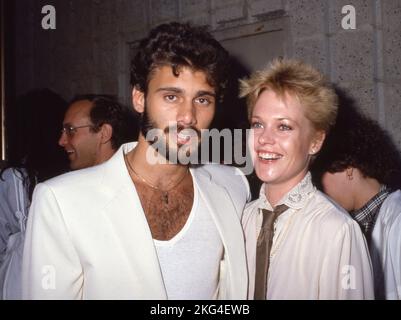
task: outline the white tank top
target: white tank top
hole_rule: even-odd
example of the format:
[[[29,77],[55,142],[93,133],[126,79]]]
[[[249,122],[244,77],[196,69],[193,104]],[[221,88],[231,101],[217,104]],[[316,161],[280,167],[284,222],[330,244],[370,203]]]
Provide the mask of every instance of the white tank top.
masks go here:
[[[195,299],[198,300],[211,299],[215,298],[218,286],[220,260],[222,260],[223,252],[223,245],[219,234],[214,222],[208,209],[199,193],[195,179],[193,176],[194,186],[194,201],[192,209],[184,226],[173,238],[167,241],[154,240],[168,299],[187,300]]]

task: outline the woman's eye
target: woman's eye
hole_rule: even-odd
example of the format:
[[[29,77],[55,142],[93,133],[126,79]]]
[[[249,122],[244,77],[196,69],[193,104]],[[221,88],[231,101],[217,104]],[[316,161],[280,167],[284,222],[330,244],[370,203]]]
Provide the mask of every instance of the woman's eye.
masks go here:
[[[251,124],[251,128],[256,129],[261,128],[263,127],[261,123],[259,122],[252,122]]]
[[[292,127],[289,126],[284,124],[280,124],[279,126],[279,130],[283,131],[287,131],[292,130]]]

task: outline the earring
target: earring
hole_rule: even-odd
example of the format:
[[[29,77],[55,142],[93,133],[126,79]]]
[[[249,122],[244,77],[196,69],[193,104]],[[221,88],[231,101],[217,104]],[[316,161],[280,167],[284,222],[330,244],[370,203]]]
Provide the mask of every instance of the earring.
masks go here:
[[[353,180],[353,174],[352,170],[347,170],[347,176],[348,180],[351,180],[349,181]]]

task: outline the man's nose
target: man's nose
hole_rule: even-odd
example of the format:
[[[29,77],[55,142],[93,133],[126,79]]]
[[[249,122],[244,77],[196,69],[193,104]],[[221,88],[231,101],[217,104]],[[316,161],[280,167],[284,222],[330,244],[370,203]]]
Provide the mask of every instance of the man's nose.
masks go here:
[[[68,138],[66,133],[65,132],[61,132],[61,135],[58,141],[58,143],[61,147],[65,147],[66,143],[67,145]]]
[[[191,126],[196,124],[197,123],[196,116],[196,111],[195,107],[192,102],[187,102],[182,104],[179,108],[179,110],[177,118],[177,123],[180,124],[187,126]]]

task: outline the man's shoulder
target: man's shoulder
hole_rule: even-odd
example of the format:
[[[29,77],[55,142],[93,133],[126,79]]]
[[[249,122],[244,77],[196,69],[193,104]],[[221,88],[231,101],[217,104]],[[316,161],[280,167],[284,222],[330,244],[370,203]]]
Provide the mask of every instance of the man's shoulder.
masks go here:
[[[231,166],[220,164],[216,164],[212,163],[210,164],[205,164],[195,168],[195,171],[205,174],[211,178],[211,179],[218,184],[227,185],[232,182],[233,183],[239,183],[244,184],[242,183],[248,184],[247,180],[245,176],[239,168]]]
[[[45,203],[57,203],[58,207],[65,211],[76,212],[80,214],[85,211],[100,209],[120,192],[120,189],[113,188],[117,183],[110,184],[110,178],[105,175],[104,163],[100,165],[75,171],[70,172],[53,178],[38,184],[34,190],[33,201],[40,206]]]
[[[101,178],[102,180],[104,169],[103,171],[104,164],[99,165],[83,169],[68,172],[45,181],[44,184],[52,188],[66,187],[71,188],[69,187],[79,186],[92,185],[98,183]]]
[[[394,225],[397,220],[399,225],[401,225],[401,191],[397,190],[389,194],[387,198],[384,201],[381,207],[380,212],[378,216],[378,220],[382,223],[390,225]]]
[[[388,195],[388,196],[384,201],[382,207],[382,208],[386,208],[388,207],[392,209],[398,213],[396,214],[401,214],[401,190],[396,190]]]
[[[196,170],[205,173],[207,173],[213,180],[218,181],[222,179],[226,180],[229,179],[241,181],[246,178],[245,177],[241,170],[237,167],[219,164],[215,164],[211,163],[212,164],[205,164],[194,169]]]
[[[237,187],[241,188],[245,188],[247,193],[249,193],[249,185],[247,180],[245,176],[241,170],[237,167],[219,164],[206,164],[194,169],[197,171],[210,177],[211,180],[217,184],[222,186],[228,189],[236,188]]]
[[[376,221],[375,226],[373,232],[373,237],[376,241],[384,246],[392,253],[387,256],[392,260],[393,265],[397,265],[397,258],[401,255],[399,255],[401,243],[399,234],[401,227],[401,191],[398,190],[388,195],[386,199],[383,203]]]

